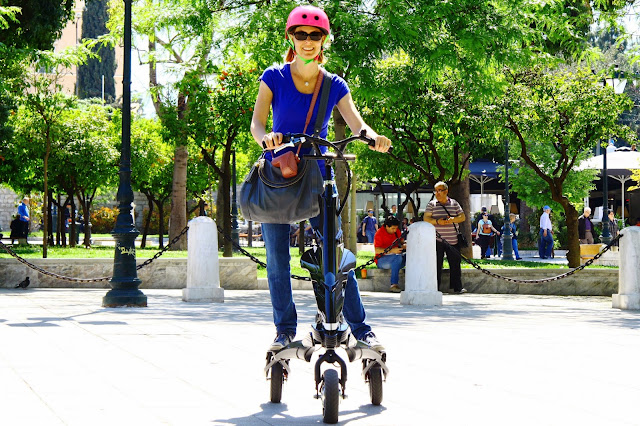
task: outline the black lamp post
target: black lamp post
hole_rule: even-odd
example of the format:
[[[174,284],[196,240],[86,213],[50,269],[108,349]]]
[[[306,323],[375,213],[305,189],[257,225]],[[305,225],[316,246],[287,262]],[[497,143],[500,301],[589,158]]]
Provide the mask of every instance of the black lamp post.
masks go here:
[[[134,197],[131,185],[130,150],[130,135],[131,113],[130,103],[131,97],[131,10],[132,0],[124,0],[125,6],[123,94],[122,123],[122,141],[119,176],[120,180],[117,196],[119,213],[116,220],[116,224],[112,234],[116,243],[114,261],[113,277],[110,282],[112,289],[103,298],[102,306],[109,307],[129,306],[142,307],[147,307],[147,298],[138,288],[141,282],[137,276],[135,246],[135,239],[139,233],[135,226],[131,211]]]
[[[608,213],[608,182],[607,159],[607,149],[609,145],[609,139],[604,147],[603,158],[603,201],[602,224],[603,229],[601,237],[601,242],[605,244],[609,244],[611,240]],[[614,68],[614,73],[612,78],[605,78],[605,84],[613,88],[616,94],[622,94],[627,82],[626,78],[619,78],[620,76],[619,66],[616,64]],[[602,149],[602,141],[600,141],[601,151]]]
[[[233,248],[234,251],[237,251],[236,247],[239,245],[239,232],[237,218],[238,214],[237,203],[237,186],[236,163],[236,152],[234,149],[232,152],[232,218],[232,239],[235,244]]]
[[[508,139],[505,138],[504,146],[505,144],[505,200],[504,217],[503,222],[505,226],[503,228],[503,260],[513,260],[512,236],[511,233],[509,213],[510,213],[510,192],[508,175],[509,153],[509,146]]]
[[[601,242],[605,244],[610,244],[611,238],[609,226],[608,211],[608,188],[607,155],[607,148],[609,144],[607,140],[607,144],[604,146],[603,159],[603,202],[602,225],[603,228],[601,236]],[[602,151],[602,141],[600,141],[601,149]]]

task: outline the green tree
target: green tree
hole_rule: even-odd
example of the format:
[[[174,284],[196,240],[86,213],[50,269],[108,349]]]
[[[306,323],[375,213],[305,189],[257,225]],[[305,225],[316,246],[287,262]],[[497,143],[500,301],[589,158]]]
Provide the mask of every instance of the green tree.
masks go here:
[[[89,59],[86,64],[78,67],[78,96],[81,98],[102,98],[102,80],[104,77],[104,98],[106,102],[115,102],[115,90],[114,75],[116,67],[115,60],[115,49],[111,46],[103,45],[94,47],[94,51],[100,56],[94,59]],[[107,0],[96,0],[87,2],[85,11],[83,12],[82,29],[82,39],[96,39],[108,33],[106,25],[108,20],[107,5]]]
[[[586,157],[600,139],[614,135],[633,139],[630,129],[617,123],[620,114],[632,105],[627,95],[615,95],[611,88],[598,85],[598,78],[588,70],[581,69],[576,72],[565,70],[546,71],[538,70],[511,74],[512,84],[501,101],[500,110],[504,112],[505,126],[515,140],[511,145],[511,157],[519,160],[511,167],[519,169],[513,180],[513,188],[530,205],[538,205],[552,201],[561,207],[565,214],[569,238],[569,251],[567,256],[570,267],[577,267],[580,263],[578,232],[578,213],[575,206],[592,188],[593,171],[576,171],[575,167]]]
[[[162,140],[162,128],[160,122],[154,119],[148,119],[137,117],[132,124],[132,158],[135,160],[131,162],[133,188],[146,196],[148,204],[148,213],[143,227],[141,247],[146,247],[146,240],[149,230],[154,207],[157,207],[159,216],[159,244],[160,248],[164,247],[164,207],[171,194],[173,164],[172,160],[173,150],[171,145]]]
[[[113,124],[105,107],[93,104],[79,109],[71,109],[64,111],[61,115],[61,133],[57,139],[54,157],[60,170],[64,170],[68,175],[74,194],[79,199],[82,210],[84,223],[84,247],[90,247],[91,235],[89,223],[91,215],[91,206],[96,195],[101,188],[109,187],[116,182],[119,153],[116,148],[117,142],[116,132]]]
[[[190,136],[196,143],[204,161],[210,166],[217,181],[217,197],[216,220],[226,235],[231,235],[231,182],[232,178],[231,159],[232,150],[245,151],[253,149],[257,156],[257,146],[248,132],[254,104],[257,93],[256,70],[249,65],[244,65],[238,60],[234,65],[219,71],[217,81],[209,86],[193,87],[190,91],[196,99],[189,111]],[[224,239],[224,255],[229,258],[232,254],[231,243]]]
[[[0,44],[18,49],[49,50],[53,48],[53,43],[59,38],[65,25],[73,16],[74,0],[5,0],[0,7]],[[9,18],[1,18],[3,15]]]

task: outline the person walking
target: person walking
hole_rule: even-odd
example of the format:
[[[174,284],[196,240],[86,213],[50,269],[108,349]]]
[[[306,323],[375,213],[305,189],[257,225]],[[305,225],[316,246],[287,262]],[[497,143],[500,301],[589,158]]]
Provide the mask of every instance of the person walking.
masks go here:
[[[330,27],[328,16],[322,9],[308,5],[295,7],[288,17],[285,30],[285,38],[289,47],[284,65],[276,64],[266,69],[260,78],[260,83],[251,124],[251,132],[257,144],[267,149],[265,160],[272,161],[271,150],[281,145],[285,133],[304,133],[306,117],[320,73],[326,73],[320,65],[324,62],[324,46],[329,37]],[[267,276],[273,310],[273,317],[277,336],[268,350],[278,351],[287,346],[295,337],[297,325],[297,315],[292,293],[290,271],[289,224],[262,223],[262,233],[267,255]],[[392,143],[387,137],[379,135],[364,122],[355,106],[347,83],[337,75],[329,74],[331,81],[326,112],[319,136],[326,139],[331,112],[336,107],[354,134],[364,133],[376,141],[372,149],[379,152],[387,152]],[[366,317],[354,271],[348,273],[343,310],[344,316],[355,338],[365,343],[374,350],[380,351],[385,350],[365,321]],[[321,225],[318,217],[310,219],[313,228],[318,229]],[[272,130],[267,132],[266,125],[272,111]],[[310,122],[315,122],[319,107],[315,106]],[[301,149],[300,156],[308,154],[311,149]],[[284,148],[281,152],[292,151],[292,148]]]
[[[493,226],[492,222],[489,218],[487,212],[484,212],[481,219],[478,222],[477,234],[478,238],[478,244],[481,248],[481,259],[485,259],[487,256],[487,249],[490,244],[491,238],[491,233],[494,232],[497,238],[501,233]]]
[[[591,208],[585,206],[583,214],[578,220],[578,232],[579,236],[580,244],[594,244],[593,231],[593,224],[590,218]]]
[[[515,256],[515,260],[520,260],[522,259],[519,254],[518,248],[517,233],[517,227],[515,222],[517,216],[513,213],[509,213],[509,223],[502,226],[502,231],[503,235],[502,238],[504,238],[504,234],[506,231],[506,227],[509,226],[511,236],[512,246],[513,252]]]
[[[547,259],[551,257],[554,243],[553,237],[552,224],[550,218],[551,209],[547,204],[543,208],[543,213],[540,218],[540,228],[539,235],[540,233],[539,245],[539,257],[542,259]]]
[[[390,287],[390,291],[394,293],[398,293],[402,291],[399,285],[399,273],[406,263],[406,258],[405,253],[406,245],[401,237],[400,224],[399,220],[394,215],[389,215],[386,219],[383,225],[375,234],[374,245],[376,257],[375,262],[379,269],[387,269],[391,270]],[[381,254],[399,238],[397,245],[390,250],[387,254],[377,257]]]
[[[435,226],[437,234],[436,239],[437,271],[437,276],[438,288],[440,288],[444,256],[446,254],[449,265],[450,273],[450,288],[457,294],[466,293],[466,289],[462,287],[460,261],[461,263],[460,246],[457,237],[457,230],[455,225],[464,222],[466,218],[464,211],[457,201],[448,197],[448,185],[441,181],[434,184],[435,199],[429,202],[423,216],[423,220]],[[447,244],[442,241],[446,240]]]
[[[17,212],[19,216],[21,227],[21,238],[27,239],[29,231],[29,225],[30,219],[28,203],[29,204],[29,197],[24,197],[21,203],[18,207]]]
[[[608,212],[608,223],[610,234],[610,236],[612,239],[618,236],[619,232],[619,226],[613,210],[609,209]],[[615,246],[619,246],[618,242],[617,241],[614,245]]]
[[[377,219],[373,216],[374,212],[371,208],[368,212],[368,216],[365,217],[362,222],[362,235],[366,237],[369,244],[374,243],[374,238],[376,233],[379,229]]]

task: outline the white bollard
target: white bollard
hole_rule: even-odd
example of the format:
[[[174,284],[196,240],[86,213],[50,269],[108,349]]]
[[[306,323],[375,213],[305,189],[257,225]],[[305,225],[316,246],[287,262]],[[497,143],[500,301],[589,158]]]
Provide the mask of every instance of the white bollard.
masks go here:
[[[619,271],[619,293],[612,295],[612,304],[613,308],[629,310],[640,310],[640,226],[631,226],[621,230],[620,247],[619,252],[620,256]]]
[[[406,267],[405,270],[405,289],[401,294],[400,300],[401,304],[412,305],[442,306],[442,293],[438,291],[437,278],[436,241],[435,227],[427,222],[417,222],[409,226],[409,233],[407,237]]]
[[[192,302],[224,302],[224,289],[220,288],[217,230],[214,220],[204,216],[193,218],[189,223],[188,238],[187,281],[187,287],[183,289],[183,301]]]

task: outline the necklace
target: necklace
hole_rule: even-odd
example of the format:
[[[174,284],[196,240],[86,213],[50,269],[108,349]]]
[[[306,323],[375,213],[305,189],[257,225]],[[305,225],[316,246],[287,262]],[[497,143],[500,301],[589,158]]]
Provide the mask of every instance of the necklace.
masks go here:
[[[307,81],[306,80],[304,84],[306,85],[304,86],[309,86],[309,82]]]

